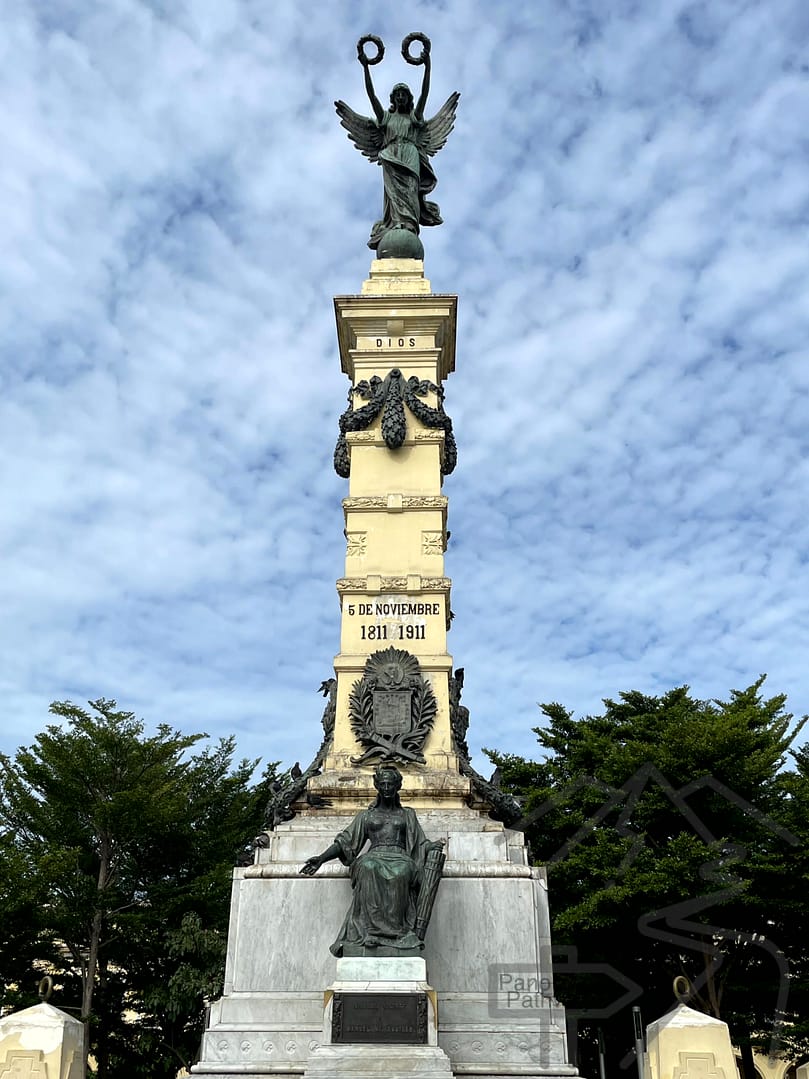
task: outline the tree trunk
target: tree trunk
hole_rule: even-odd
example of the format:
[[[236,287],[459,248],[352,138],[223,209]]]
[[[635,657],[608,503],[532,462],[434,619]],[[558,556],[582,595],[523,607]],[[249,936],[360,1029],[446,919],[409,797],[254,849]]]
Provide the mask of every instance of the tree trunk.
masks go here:
[[[96,1029],[96,1046],[95,1050],[96,1074],[97,1079],[106,1079],[110,1074],[109,1000],[108,983],[107,961],[103,955],[99,955],[97,971],[97,984],[95,998],[96,1013],[100,1011],[100,1020]]]
[[[721,1019],[719,997],[714,972],[716,968],[714,957],[706,952],[703,955],[707,980],[706,986],[710,1010],[714,1018]]]
[[[743,1079],[759,1079],[755,1066],[752,1046],[750,1039],[750,1030],[746,1023],[738,1029],[740,1035],[741,1068]]]
[[[101,900],[109,880],[109,847],[107,841],[102,838],[100,863],[97,881],[97,904],[93,917],[88,945],[88,957],[83,985],[82,1004],[82,1013],[81,1017],[85,1027],[84,1071],[86,1075],[90,1044],[90,1024],[101,934],[104,920],[104,913],[101,907]]]

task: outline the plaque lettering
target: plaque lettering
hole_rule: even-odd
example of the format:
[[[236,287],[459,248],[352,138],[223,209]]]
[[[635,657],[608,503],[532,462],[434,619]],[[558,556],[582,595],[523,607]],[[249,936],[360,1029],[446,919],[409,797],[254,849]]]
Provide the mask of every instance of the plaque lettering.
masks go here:
[[[334,997],[332,1019],[332,1042],[337,1043],[393,1044],[426,1044],[428,1040],[427,1029],[427,999],[425,993],[336,993]]]

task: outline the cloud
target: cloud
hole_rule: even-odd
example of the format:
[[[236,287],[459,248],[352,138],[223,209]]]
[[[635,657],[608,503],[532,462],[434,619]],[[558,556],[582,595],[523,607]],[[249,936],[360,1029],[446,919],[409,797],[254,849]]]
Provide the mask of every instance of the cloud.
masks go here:
[[[37,8],[12,0],[4,14],[6,60],[1,70],[5,149],[0,178],[7,241],[0,264],[0,442],[4,751],[29,743],[46,722],[50,699],[112,696],[147,719],[217,736],[234,732],[243,755],[308,762],[319,740],[320,685],[339,646],[339,609],[333,585],[345,566],[340,482],[329,463],[347,386],[337,358],[332,296],[358,291],[371,258],[365,242],[379,202],[379,174],[351,148],[332,111],[335,96],[365,108],[354,44],[360,33],[377,32],[389,45],[377,87],[412,77],[395,44],[416,26],[433,37],[433,105],[462,90],[457,128],[435,162],[444,227],[425,231],[426,269],[436,291],[459,294],[457,370],[445,388],[462,455],[446,485],[452,538],[445,565],[454,582],[451,652],[465,670],[471,744],[530,754],[538,702],[557,699],[582,714],[631,687],[654,693],[687,682],[699,696],[721,696],[768,671],[771,692],[787,691],[794,712],[807,710],[807,463],[806,156],[807,14],[790,3],[668,3],[660,10],[588,4],[411,3],[405,13],[368,3],[320,7],[314,19],[295,3],[85,1]]]

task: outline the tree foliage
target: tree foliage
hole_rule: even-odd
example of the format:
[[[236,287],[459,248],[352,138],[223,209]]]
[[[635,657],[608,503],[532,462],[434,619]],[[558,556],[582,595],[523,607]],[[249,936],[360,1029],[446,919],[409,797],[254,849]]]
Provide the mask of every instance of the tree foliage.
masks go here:
[[[682,686],[657,698],[634,691],[604,701],[604,714],[576,719],[559,703],[540,706],[546,723],[534,729],[545,759],[534,761],[492,751],[488,754],[500,769],[503,787],[523,800],[526,829],[535,862],[548,865],[554,945],[575,946],[578,963],[604,963],[633,983],[635,999],[600,1020],[613,1064],[632,1060],[631,1005],[641,1005],[645,1023],[657,1018],[673,1005],[672,979],[685,974],[693,988],[690,1005],[727,1020],[738,1045],[771,1047],[774,1034],[782,1052],[809,1052],[809,1030],[799,1017],[809,1014],[806,943],[799,926],[809,912],[805,855],[809,761],[805,749],[792,758],[789,751],[805,720],[795,724],[782,696],[762,697],[763,677],[743,691],[733,691],[728,700],[698,701]],[[556,993],[587,1022],[588,1013],[609,1011],[617,987],[583,975],[565,974],[560,964]]]
[[[162,724],[149,736],[132,713],[118,710],[115,702],[101,699],[85,710],[67,702],[56,702],[50,710],[62,723],[49,725],[31,746],[0,760],[0,851],[7,882],[0,899],[10,918],[0,940],[0,973],[5,1005],[27,1002],[19,987],[33,986],[43,971],[53,971],[59,991],[55,1003],[75,1010],[86,1021],[99,1075],[168,1076],[191,1061],[199,1042],[205,998],[219,992],[224,962],[231,869],[260,827],[274,765],[256,785],[251,780],[257,761],[233,762],[233,739],[194,752],[203,734],[185,735]]]

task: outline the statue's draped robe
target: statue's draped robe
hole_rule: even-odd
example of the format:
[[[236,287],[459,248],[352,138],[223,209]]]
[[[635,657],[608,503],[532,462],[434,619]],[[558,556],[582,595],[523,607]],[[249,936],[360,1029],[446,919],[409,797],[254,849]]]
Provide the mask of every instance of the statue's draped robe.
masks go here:
[[[378,161],[383,170],[384,186],[383,218],[374,224],[368,246],[375,250],[386,231],[398,227],[404,227],[418,235],[420,225],[437,225],[442,223],[438,205],[424,198],[436,187],[437,180],[427,154],[419,151],[418,133],[425,125],[425,121],[417,119],[414,112],[407,114],[386,111],[378,125],[382,133],[383,147],[378,156]]]
[[[412,809],[405,807],[384,811],[373,807],[359,813],[347,828],[336,836],[340,860],[351,869],[352,902],[340,932],[330,951],[337,956],[342,956],[344,945],[391,948],[405,950],[421,949],[422,943],[414,932],[418,891],[421,885],[426,854],[430,845]],[[364,854],[359,853],[369,839],[372,846]]]

